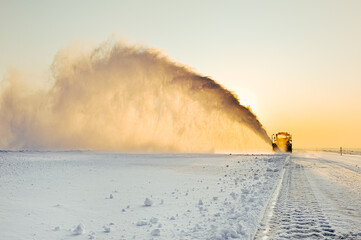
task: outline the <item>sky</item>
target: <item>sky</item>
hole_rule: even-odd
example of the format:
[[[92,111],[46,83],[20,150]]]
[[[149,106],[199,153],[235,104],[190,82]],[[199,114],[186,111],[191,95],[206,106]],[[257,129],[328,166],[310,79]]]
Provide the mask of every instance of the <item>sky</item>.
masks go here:
[[[241,103],[250,106],[270,135],[279,131],[287,131],[293,134],[294,148],[319,148],[330,147],[361,148],[361,0],[352,0],[252,1],[95,1],[88,0],[66,1],[0,1],[0,80],[8,73],[9,69],[19,69],[28,74],[38,76],[48,76],[53,59],[58,50],[73,42],[80,42],[84,44],[98,44],[110,38],[125,39],[131,44],[135,43],[160,49],[172,59],[188,66],[202,75],[209,76],[238,95]]]

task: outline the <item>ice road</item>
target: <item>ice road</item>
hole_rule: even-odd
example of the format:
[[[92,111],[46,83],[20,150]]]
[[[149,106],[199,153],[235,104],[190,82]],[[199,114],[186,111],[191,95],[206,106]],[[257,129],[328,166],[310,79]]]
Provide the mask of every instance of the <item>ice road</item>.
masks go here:
[[[361,155],[349,155],[339,156],[333,153],[313,152],[274,155],[176,154],[122,154],[91,152],[25,152],[0,152],[0,239],[260,239],[361,239]]]

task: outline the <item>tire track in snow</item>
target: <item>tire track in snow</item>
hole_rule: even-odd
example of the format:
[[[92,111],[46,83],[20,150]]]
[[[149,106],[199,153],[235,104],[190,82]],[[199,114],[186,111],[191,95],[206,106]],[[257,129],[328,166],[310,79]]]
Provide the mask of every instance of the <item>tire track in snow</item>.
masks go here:
[[[267,206],[263,214],[263,218],[258,230],[257,231],[255,237],[256,239],[260,237],[261,236],[265,236],[265,239],[270,229],[270,221],[273,216],[276,203],[279,196],[282,184],[285,171],[285,168],[283,168],[280,174],[279,181],[277,185],[275,187],[273,193],[270,198],[268,202]],[[285,161],[285,166],[287,166],[290,158],[290,155]]]
[[[264,223],[265,227],[257,232],[255,239],[325,239],[336,238],[335,229],[330,225],[328,220],[324,214],[313,192],[302,165],[296,164],[291,160],[286,166],[281,188],[277,201],[274,208],[273,215],[269,221]],[[264,229],[268,229],[268,231],[264,231]]]

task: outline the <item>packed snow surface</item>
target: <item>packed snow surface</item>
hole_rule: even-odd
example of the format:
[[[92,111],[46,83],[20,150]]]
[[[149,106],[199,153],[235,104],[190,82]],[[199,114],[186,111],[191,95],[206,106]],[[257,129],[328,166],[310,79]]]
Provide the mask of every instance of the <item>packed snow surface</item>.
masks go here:
[[[263,220],[254,239],[361,239],[361,155],[346,155],[340,156],[336,154],[315,152],[315,153],[294,154],[286,164],[284,170],[284,175],[280,178],[279,186],[273,194],[275,197],[270,202]]]
[[[361,190],[361,156],[338,156],[332,153],[305,153],[293,155],[283,154],[279,155],[171,154],[121,154],[72,151],[74,152],[28,152],[0,152],[0,239],[213,239],[247,239],[342,238],[357,239],[361,230],[360,194]]]

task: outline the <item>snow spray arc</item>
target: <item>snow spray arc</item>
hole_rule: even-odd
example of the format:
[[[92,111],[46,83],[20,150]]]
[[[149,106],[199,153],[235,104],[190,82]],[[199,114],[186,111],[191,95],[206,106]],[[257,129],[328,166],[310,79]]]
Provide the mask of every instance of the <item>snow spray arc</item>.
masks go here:
[[[233,94],[211,79],[200,75],[183,66],[172,61],[157,50],[117,43],[106,42],[94,49],[76,54],[70,48],[61,50],[57,54],[52,65],[52,82],[48,88],[34,91],[26,91],[24,84],[19,84],[20,79],[11,74],[4,78],[0,102],[0,130],[1,134],[0,147],[4,149],[79,149],[156,152],[208,152],[270,150],[270,139],[255,115],[248,109],[240,104],[238,100]]]

